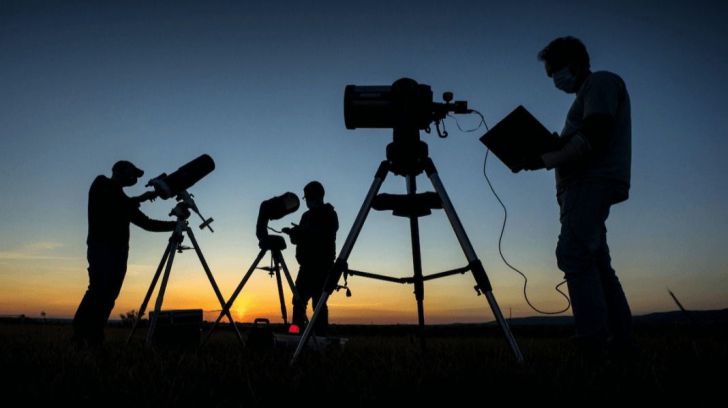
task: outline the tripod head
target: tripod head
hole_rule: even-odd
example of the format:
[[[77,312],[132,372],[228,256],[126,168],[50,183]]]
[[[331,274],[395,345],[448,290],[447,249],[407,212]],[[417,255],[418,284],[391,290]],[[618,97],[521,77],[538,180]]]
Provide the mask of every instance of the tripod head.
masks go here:
[[[184,190],[177,194],[176,198],[178,202],[176,206],[171,211],[168,215],[177,217],[180,220],[187,220],[191,214],[191,210],[197,214],[203,222],[199,227],[201,229],[207,228],[212,232],[214,232],[210,225],[214,220],[213,218],[205,219],[200,212],[193,198],[193,195]]]

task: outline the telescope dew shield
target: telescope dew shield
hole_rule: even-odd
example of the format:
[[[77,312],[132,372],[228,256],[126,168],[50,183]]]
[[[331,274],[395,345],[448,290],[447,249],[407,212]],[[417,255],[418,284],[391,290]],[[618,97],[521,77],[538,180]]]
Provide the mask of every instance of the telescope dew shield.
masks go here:
[[[212,158],[208,154],[204,154],[180,167],[178,170],[169,175],[163,174],[154,179],[150,180],[147,186],[152,185],[160,198],[166,199],[170,198],[186,190],[210,173],[215,169],[215,164]]]

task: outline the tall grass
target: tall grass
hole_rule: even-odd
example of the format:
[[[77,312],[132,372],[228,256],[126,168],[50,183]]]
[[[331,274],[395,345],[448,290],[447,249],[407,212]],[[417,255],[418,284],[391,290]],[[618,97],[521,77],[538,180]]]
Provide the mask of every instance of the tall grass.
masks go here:
[[[145,348],[140,338],[128,346],[124,344],[127,329],[107,328],[107,343],[97,350],[78,350],[69,343],[70,328],[66,326],[20,325],[0,325],[0,365],[4,378],[1,383],[3,399],[20,398],[23,403],[52,402],[108,403],[112,405],[143,406],[193,405],[199,403],[215,406],[243,406],[320,403],[326,405],[359,406],[377,404],[448,402],[453,403],[474,401],[484,405],[498,401],[550,400],[571,401],[617,398],[636,395],[652,399],[673,399],[689,395],[695,403],[716,394],[725,387],[728,344],[724,330],[655,329],[638,332],[641,353],[632,361],[592,361],[581,358],[564,335],[549,336],[543,332],[514,332],[528,361],[518,366],[500,335],[430,337],[425,353],[420,349],[418,339],[412,335],[352,336],[344,348],[306,353],[296,366],[289,366],[290,351],[281,349],[255,351],[241,348],[230,332],[216,333],[205,349]]]

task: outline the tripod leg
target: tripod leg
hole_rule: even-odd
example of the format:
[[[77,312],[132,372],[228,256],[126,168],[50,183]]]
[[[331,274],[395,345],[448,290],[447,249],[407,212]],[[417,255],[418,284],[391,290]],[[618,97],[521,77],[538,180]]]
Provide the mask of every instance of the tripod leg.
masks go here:
[[[280,268],[280,265],[273,254],[271,256],[272,266],[275,273],[276,280],[282,316],[284,324],[288,325],[287,318],[287,311],[286,307]]]
[[[191,241],[206,274],[210,282],[220,304],[220,305],[224,307],[225,301],[219,289],[208,265],[201,251],[191,228],[187,227],[186,231]],[[236,333],[238,339],[242,346],[244,343],[241,334],[238,329],[233,318],[228,309],[226,314]]]
[[[205,345],[209,339],[212,333],[225,315],[228,314],[231,307],[237,297],[245,285],[257,266],[267,251],[265,249],[261,249],[261,250],[236,289],[230,298],[224,306],[221,312],[205,336],[201,344],[201,347]]]
[[[417,303],[418,315],[418,323],[420,335],[420,340],[423,351],[425,347],[424,324],[425,326],[423,301],[424,299],[424,285],[422,269],[420,240],[418,216],[414,215],[409,216],[410,223],[414,276],[414,281],[415,295]],[[407,185],[407,194],[413,197],[416,193],[416,175],[407,175],[406,179]]]
[[[441,200],[444,209],[456,236],[465,255],[469,262],[469,266],[472,273],[481,292],[484,293],[492,311],[502,330],[519,363],[523,361],[523,356],[506,320],[503,316],[501,311],[492,292],[492,288],[484,268],[481,262],[478,258],[459,218],[440,179],[435,166],[431,159],[428,158],[425,166],[425,170]]]
[[[316,306],[312,317],[306,327],[303,333],[292,358],[291,364],[295,363],[298,356],[307,342],[317,319],[332,292],[336,287],[341,276],[348,267],[347,261],[370,210],[373,201],[389,171],[390,166],[388,161],[382,161],[375,174],[372,184],[343,246],[331,270],[329,271],[323,292]]]
[[[281,252],[276,250],[273,254],[276,258],[278,263],[282,266],[283,271],[289,286],[294,296],[298,297],[298,293],[293,280]]]
[[[129,344],[135,332],[140,321],[146,310],[149,301],[152,295],[158,281],[160,275],[165,264],[166,263],[170,253],[173,249],[173,244],[171,239],[166,248],[149,288],[141,305],[139,309],[137,318],[135,320],[131,331],[127,339],[126,344]]]
[[[179,245],[181,236],[181,232],[175,232],[173,236],[170,240],[169,253],[168,260],[162,280],[157,298],[156,300],[154,314],[150,320],[150,326],[146,338],[146,345],[151,347],[154,332],[156,328],[157,323],[168,281],[175,255]]]

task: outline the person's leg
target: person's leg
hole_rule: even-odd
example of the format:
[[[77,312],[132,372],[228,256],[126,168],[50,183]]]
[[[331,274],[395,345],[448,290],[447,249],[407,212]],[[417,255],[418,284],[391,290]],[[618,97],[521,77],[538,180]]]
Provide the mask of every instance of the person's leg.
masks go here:
[[[597,255],[597,265],[599,272],[607,308],[609,330],[613,340],[617,344],[631,344],[632,340],[632,317],[630,308],[622,287],[614,269],[612,268],[610,254],[606,236],[606,227],[602,235],[602,245]]]
[[[104,328],[107,322],[123,282],[126,270],[126,264],[128,251],[124,248],[113,248],[97,245],[89,245],[87,253],[88,262],[89,286],[79,306],[74,318],[73,325],[74,331],[73,340],[79,342],[85,342],[90,345],[100,345],[104,339]]]
[[[124,281],[127,267],[128,252],[128,248],[111,248],[109,252],[108,259],[109,264],[107,268],[108,276],[104,281],[105,286],[102,289],[102,300],[98,310],[96,326],[101,336],[101,341],[104,338],[103,333],[104,329],[107,324],[112,311],[115,305],[115,301],[118,297]]]
[[[73,320],[73,340],[78,343],[86,343],[90,342],[92,338],[98,337],[98,329],[96,331],[97,311],[102,303],[102,298],[103,278],[108,275],[104,270],[105,266],[104,261],[106,257],[101,248],[90,244],[87,249],[87,253],[89,284],[87,289],[78,307]]]
[[[609,213],[609,205],[607,190],[603,185],[588,183],[581,183],[572,186],[559,193],[559,202],[561,209],[561,228],[556,251],[558,266],[565,274],[570,295],[578,340],[587,348],[599,349],[605,345],[609,333],[608,326],[608,310],[597,260],[597,255],[601,247],[602,230]]]
[[[308,271],[302,267],[299,270],[295,283],[297,295],[293,297],[293,310],[292,323],[301,328],[305,325],[306,319],[306,311],[308,302],[312,295],[312,291],[309,282]]]
[[[328,308],[325,302],[315,324],[315,330],[317,335],[326,335],[328,330]],[[321,285],[313,295],[312,297],[314,309],[317,305],[319,300],[323,293],[323,282]]]

